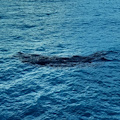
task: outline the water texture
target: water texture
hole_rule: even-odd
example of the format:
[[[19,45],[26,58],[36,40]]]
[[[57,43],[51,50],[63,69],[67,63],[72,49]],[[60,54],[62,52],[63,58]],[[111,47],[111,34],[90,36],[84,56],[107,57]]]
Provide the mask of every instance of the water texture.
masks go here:
[[[120,120],[120,1],[118,0],[52,0],[0,0],[0,120]],[[41,66],[27,63],[13,57],[20,52],[26,54],[24,55],[39,54],[51,58],[51,56],[57,56],[59,59],[64,57],[69,58],[73,56],[86,56],[93,55],[96,53],[107,53],[103,56],[109,61],[100,60],[95,56],[97,60],[96,62],[91,62],[84,64],[84,62],[79,65],[71,66]]]

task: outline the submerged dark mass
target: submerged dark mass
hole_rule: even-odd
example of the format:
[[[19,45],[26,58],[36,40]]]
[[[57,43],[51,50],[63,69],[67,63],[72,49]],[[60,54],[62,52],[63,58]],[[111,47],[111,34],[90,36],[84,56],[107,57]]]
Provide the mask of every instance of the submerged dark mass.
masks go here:
[[[75,55],[70,57],[66,57],[52,56],[48,57],[50,56],[45,56],[38,54],[28,54],[20,52],[19,52],[14,56],[18,58],[23,62],[33,64],[37,64],[43,66],[48,66],[46,65],[53,66],[72,66],[85,63],[99,62],[112,61],[112,60],[107,58],[107,55],[110,53],[112,53],[112,51],[106,51],[108,52],[102,51],[101,52],[97,52],[93,54],[91,54],[87,56],[83,56]]]

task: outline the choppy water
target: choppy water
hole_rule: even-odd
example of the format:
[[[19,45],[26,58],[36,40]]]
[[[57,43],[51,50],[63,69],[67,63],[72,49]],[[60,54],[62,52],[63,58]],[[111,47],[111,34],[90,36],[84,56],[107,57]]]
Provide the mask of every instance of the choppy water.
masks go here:
[[[120,120],[120,1],[118,0],[52,0],[0,0],[0,120]],[[109,51],[106,57],[112,61],[105,62],[101,61],[84,65],[78,65],[71,67],[58,67],[42,66],[44,67],[24,63],[13,57],[18,52],[23,52],[27,54],[41,54],[47,56],[51,56],[68,57],[76,55],[82,55],[86,56],[100,51]]]

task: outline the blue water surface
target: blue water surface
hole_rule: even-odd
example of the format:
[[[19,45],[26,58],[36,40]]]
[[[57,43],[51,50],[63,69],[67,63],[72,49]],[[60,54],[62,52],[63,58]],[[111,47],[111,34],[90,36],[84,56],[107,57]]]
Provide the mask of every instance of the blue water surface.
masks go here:
[[[0,120],[120,120],[120,0],[0,0]],[[17,52],[41,54],[47,56],[67,56],[67,57],[75,55],[88,55],[99,51],[109,51],[108,58],[113,60],[106,62],[99,62],[81,65],[77,65],[72,67],[56,67],[33,65],[21,62],[13,57]]]

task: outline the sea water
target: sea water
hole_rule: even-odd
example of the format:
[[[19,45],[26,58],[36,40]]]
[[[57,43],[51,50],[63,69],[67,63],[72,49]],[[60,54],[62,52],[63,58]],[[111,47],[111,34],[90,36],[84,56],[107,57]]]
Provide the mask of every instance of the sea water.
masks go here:
[[[120,0],[0,0],[0,120],[120,120]],[[104,62],[98,62],[74,66],[72,67],[57,67],[33,65],[24,63],[13,57],[17,52],[21,52],[29,54],[39,54],[49,56],[69,57],[75,55],[79,55],[84,56],[95,53],[100,51],[109,51],[108,57],[112,61]]]

